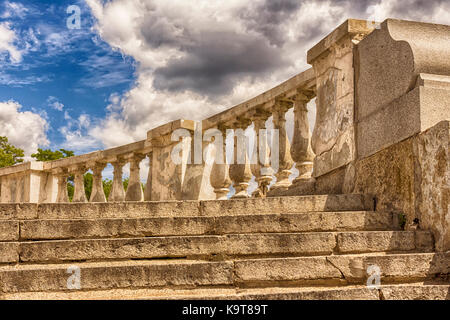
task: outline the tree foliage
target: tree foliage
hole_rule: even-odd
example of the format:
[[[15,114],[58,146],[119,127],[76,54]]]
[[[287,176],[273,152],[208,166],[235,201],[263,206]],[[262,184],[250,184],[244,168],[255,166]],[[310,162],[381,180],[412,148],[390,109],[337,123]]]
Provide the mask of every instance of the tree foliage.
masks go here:
[[[14,165],[18,163],[22,163],[24,160],[23,161],[24,154],[24,150],[23,150],[12,145],[8,142],[8,138],[3,136],[0,136],[0,168]]]
[[[35,158],[38,161],[52,161],[64,158],[66,158],[74,156],[74,152],[69,150],[61,149],[53,151],[50,149],[42,149],[38,148],[38,152],[31,155],[31,157]]]

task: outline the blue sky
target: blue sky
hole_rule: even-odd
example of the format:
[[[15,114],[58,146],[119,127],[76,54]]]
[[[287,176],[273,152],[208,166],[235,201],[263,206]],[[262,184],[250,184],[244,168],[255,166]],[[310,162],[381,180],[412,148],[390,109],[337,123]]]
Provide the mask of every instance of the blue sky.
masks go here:
[[[41,114],[46,118],[48,126],[47,137],[50,143],[47,147],[56,148],[64,146],[65,136],[59,131],[66,126],[70,119],[78,119],[82,115],[88,115],[91,120],[104,118],[111,93],[120,95],[129,90],[135,79],[135,60],[131,57],[122,55],[120,51],[114,50],[92,30],[94,20],[89,9],[84,2],[69,1],[6,1],[0,3],[0,23],[8,23],[18,36],[16,46],[23,51],[20,62],[11,62],[7,54],[1,62],[0,81],[0,101],[14,100],[22,106],[21,112],[28,111]],[[66,21],[70,15],[66,13],[67,6],[77,4],[81,9],[81,29],[67,29]]]

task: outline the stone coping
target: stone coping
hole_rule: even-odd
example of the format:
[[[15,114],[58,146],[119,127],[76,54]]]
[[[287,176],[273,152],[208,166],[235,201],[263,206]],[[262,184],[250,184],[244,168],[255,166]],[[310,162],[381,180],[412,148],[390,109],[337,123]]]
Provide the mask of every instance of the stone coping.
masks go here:
[[[327,51],[337,42],[343,37],[347,35],[354,35],[359,34],[366,35],[372,32],[375,28],[375,24],[371,24],[370,21],[354,19],[348,19],[313,47],[307,52],[307,62],[310,64],[326,51]]]
[[[0,176],[4,176],[22,172],[31,170],[32,171],[42,171],[44,163],[42,162],[34,161],[30,161],[32,162],[27,162],[8,167],[2,168],[0,168]]]
[[[269,111],[276,99],[288,99],[299,93],[299,89],[303,89],[306,91],[313,91],[315,86],[315,74],[313,68],[309,68],[277,86],[253,98],[224,111],[214,115],[202,121],[202,129],[205,130],[222,125],[231,127],[238,118],[247,114],[254,109],[258,108]]]

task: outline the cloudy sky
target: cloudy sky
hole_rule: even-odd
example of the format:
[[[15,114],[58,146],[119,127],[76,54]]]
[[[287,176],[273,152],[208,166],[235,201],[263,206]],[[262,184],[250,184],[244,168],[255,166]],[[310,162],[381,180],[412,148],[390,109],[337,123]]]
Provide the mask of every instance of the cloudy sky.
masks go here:
[[[380,0],[376,1],[318,0],[191,0],[124,0],[14,1],[0,1],[0,135],[5,135],[16,145],[24,148],[28,155],[38,147],[71,149],[79,154],[97,149],[106,148],[144,139],[148,129],[178,118],[201,119],[248,99],[306,69],[306,51],[347,18],[360,18],[381,21],[388,17],[450,24],[450,0]],[[66,10],[71,4],[80,7],[81,22],[80,29],[68,29],[67,20],[73,13]]]

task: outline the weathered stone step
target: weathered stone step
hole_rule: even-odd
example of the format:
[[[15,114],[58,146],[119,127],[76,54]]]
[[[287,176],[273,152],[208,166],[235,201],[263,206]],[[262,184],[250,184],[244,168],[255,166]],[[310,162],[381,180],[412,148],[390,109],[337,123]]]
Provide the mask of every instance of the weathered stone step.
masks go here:
[[[143,202],[107,203],[77,203],[55,204],[0,204],[0,219],[20,220],[31,219],[70,219],[87,218],[91,219],[106,218],[126,218],[164,217],[216,216],[227,215],[292,213],[326,211],[367,211],[374,210],[374,204],[373,197],[367,195],[351,194],[343,195],[320,195],[289,197],[240,199],[233,200],[189,201]]]
[[[362,232],[326,232],[292,233],[238,234],[218,236],[182,236],[116,239],[66,240],[60,240],[29,242],[19,242],[19,248],[20,262],[46,262],[93,260],[172,258],[181,257],[200,257],[209,259],[214,256],[219,259],[227,256],[286,255],[296,256],[309,255],[326,255],[334,252],[343,253],[397,251],[420,251],[427,252],[433,250],[433,239],[431,233],[424,231],[366,231]]]
[[[177,217],[121,219],[39,220],[26,220],[20,222],[20,240],[84,239],[139,237],[185,235],[214,235],[248,233],[287,233],[291,232],[328,231],[394,230],[395,226],[392,212],[371,212],[357,211],[355,212],[314,212],[299,214],[276,214],[206,217]],[[19,239],[19,229],[15,221],[0,221],[0,239],[13,241]]]
[[[304,284],[310,282],[317,283],[317,279],[328,280],[334,280],[338,283],[347,284],[364,284],[373,271],[368,270],[368,266],[378,266],[382,282],[409,282],[432,278],[436,275],[441,274],[450,275],[450,253],[426,253],[392,254],[374,253],[376,254],[358,254],[311,257],[280,258],[268,259],[239,260],[235,262],[235,270],[236,282],[241,285],[262,286],[291,283]]]
[[[450,285],[443,283],[430,284],[424,283],[414,283],[410,284],[381,285],[379,289],[371,289],[366,286],[290,288],[229,289],[225,288],[183,290],[177,289],[117,289],[113,290],[57,292],[41,292],[0,294],[0,299],[11,300],[123,300],[240,300],[449,300]]]
[[[256,286],[260,287],[324,285],[329,286],[356,284],[365,285],[368,277],[366,270],[368,266],[376,264],[380,267],[382,283],[401,281],[409,282],[428,279],[439,273],[448,273],[448,254],[422,253],[413,254],[393,254],[355,255],[326,257],[328,256],[294,258],[263,259],[208,262],[189,260],[122,261],[118,262],[80,262],[72,264],[26,265],[4,266],[0,268],[0,292],[6,293],[44,291],[68,291],[67,283],[74,273],[74,267],[79,268],[80,289],[76,291],[151,288],[166,289],[175,288],[182,289],[204,287],[243,287]]]

